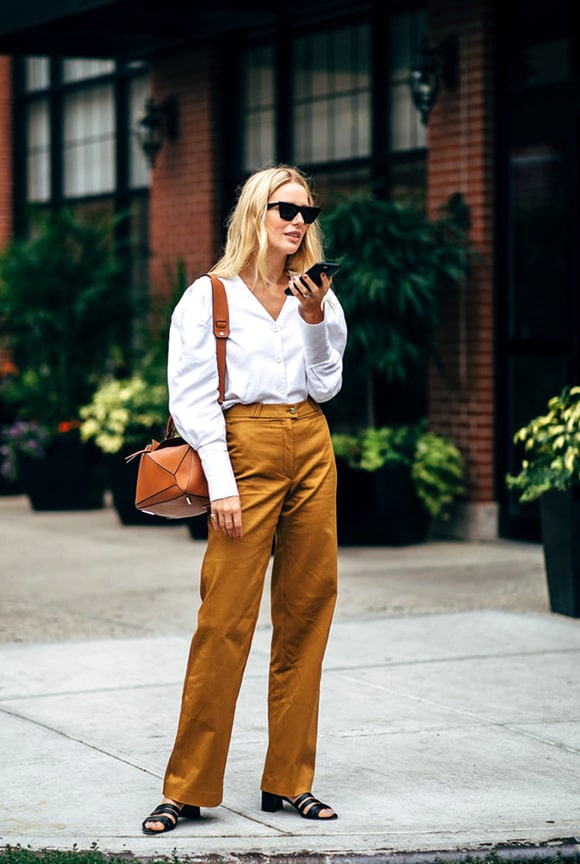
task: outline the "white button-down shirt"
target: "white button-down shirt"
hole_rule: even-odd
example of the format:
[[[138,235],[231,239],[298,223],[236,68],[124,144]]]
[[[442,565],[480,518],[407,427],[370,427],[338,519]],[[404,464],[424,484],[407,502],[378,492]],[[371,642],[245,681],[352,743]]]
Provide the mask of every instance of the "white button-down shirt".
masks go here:
[[[324,302],[324,321],[318,325],[307,324],[299,314],[299,303],[295,297],[287,297],[278,317],[275,321],[239,276],[223,279],[229,305],[230,335],[226,343],[226,374],[224,403],[221,407],[217,400],[218,377],[215,338],[213,332],[212,291],[210,277],[201,277],[188,288],[174,310],[170,327],[168,361],[169,408],[179,434],[198,451],[207,477],[211,500],[239,494],[227,450],[224,411],[236,403],[295,403],[311,397],[318,402],[326,402],[339,392],[342,382],[342,357],[346,343],[347,330],[343,311],[334,293],[329,291]]]

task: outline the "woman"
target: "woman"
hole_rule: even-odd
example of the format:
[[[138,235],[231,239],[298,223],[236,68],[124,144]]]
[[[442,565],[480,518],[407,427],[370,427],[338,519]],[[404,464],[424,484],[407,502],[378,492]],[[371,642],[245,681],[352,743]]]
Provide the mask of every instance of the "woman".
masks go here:
[[[208,480],[211,508],[208,543],[201,574],[201,606],[190,652],[176,741],[167,767],[162,804],[142,823],[145,834],[156,834],[174,829],[179,817],[198,818],[200,806],[214,807],[222,801],[223,779],[236,702],[259,611],[265,574],[275,536],[271,605],[273,632],[269,680],[269,743],[262,780],[262,809],[273,813],[288,801],[305,819],[336,819],[336,813],[311,795],[316,745],[321,667],[336,599],[337,551],[335,507],[336,469],[327,423],[317,403],[331,399],[340,389],[346,330],[343,312],[324,273],[319,286],[302,273],[323,257],[320,231],[315,221],[319,212],[305,176],[295,168],[283,166],[258,171],[245,182],[230,220],[224,254],[212,272],[225,282],[230,316],[225,397],[221,407],[217,398],[218,376],[212,322],[211,279],[203,276],[189,287],[174,311],[170,332],[168,366],[170,409],[179,433],[198,450]]]

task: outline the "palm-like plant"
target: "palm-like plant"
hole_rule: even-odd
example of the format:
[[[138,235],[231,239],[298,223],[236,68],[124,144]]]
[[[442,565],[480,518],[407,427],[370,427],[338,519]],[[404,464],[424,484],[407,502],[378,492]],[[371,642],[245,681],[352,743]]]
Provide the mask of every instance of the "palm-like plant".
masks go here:
[[[128,291],[121,286],[119,277],[126,264],[115,247],[114,233],[120,217],[82,221],[66,210],[44,219],[29,238],[12,241],[0,256],[0,330],[21,373],[11,391],[21,417],[40,421],[53,429],[64,419],[76,418],[79,406],[88,401],[114,347],[121,343],[130,326]]]
[[[434,353],[434,333],[439,323],[441,298],[446,291],[459,284],[469,270],[473,255],[467,238],[469,211],[459,195],[453,196],[432,222],[418,209],[366,195],[357,195],[339,204],[325,217],[323,225],[329,259],[341,261],[342,269],[337,281],[349,326],[349,351],[351,362],[366,369],[367,383],[367,425],[375,426],[373,375],[378,372],[389,381],[405,381]]]

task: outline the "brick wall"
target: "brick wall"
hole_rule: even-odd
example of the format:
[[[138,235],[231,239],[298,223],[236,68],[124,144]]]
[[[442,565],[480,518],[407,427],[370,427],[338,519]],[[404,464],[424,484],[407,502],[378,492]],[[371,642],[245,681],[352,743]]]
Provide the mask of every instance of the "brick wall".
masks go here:
[[[206,271],[216,260],[218,233],[216,223],[216,183],[217,167],[213,92],[214,60],[210,50],[192,50],[153,62],[151,77],[152,94],[156,102],[173,97],[177,100],[179,116],[177,140],[165,141],[157,159],[153,173],[150,200],[150,243],[152,254],[150,269],[152,291],[158,291],[166,282],[165,269],[168,264],[173,269],[179,259],[184,260],[188,281]]]
[[[11,135],[11,62],[9,57],[0,57],[0,247],[4,246],[11,236],[12,228],[12,190]]]
[[[486,526],[472,531],[461,529],[463,534],[492,536],[498,532],[491,523],[497,516],[494,500],[493,436],[494,432],[493,341],[493,204],[492,3],[488,0],[429,0],[430,36],[434,44],[452,33],[459,39],[459,87],[454,94],[441,90],[429,124],[428,203],[431,214],[454,192],[462,192],[471,211],[473,225],[471,236],[478,250],[485,258],[455,298],[448,298],[443,310],[443,323],[438,336],[438,346],[444,365],[444,372],[431,368],[429,391],[431,425],[435,430],[449,434],[456,442],[465,456],[467,468],[467,502],[473,508],[488,509]]]

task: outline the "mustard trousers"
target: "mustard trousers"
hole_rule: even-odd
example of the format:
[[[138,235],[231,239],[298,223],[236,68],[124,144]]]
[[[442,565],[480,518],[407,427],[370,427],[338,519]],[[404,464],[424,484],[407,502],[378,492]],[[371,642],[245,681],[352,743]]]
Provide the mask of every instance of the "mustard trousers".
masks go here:
[[[209,527],[208,544],[201,572],[201,605],[189,655],[177,734],[165,776],[164,795],[180,802],[207,807],[216,806],[222,801],[224,776],[236,703],[256,624],[274,535],[276,540],[271,585],[271,614],[273,630],[269,674],[268,711],[268,744],[261,789],[287,797],[311,790],[315,764],[321,670],[336,599],[337,577],[336,497],[336,466],[326,419],[316,402],[308,400],[294,405],[236,405],[226,412],[228,446],[241,498],[244,537],[240,540],[230,539]]]

